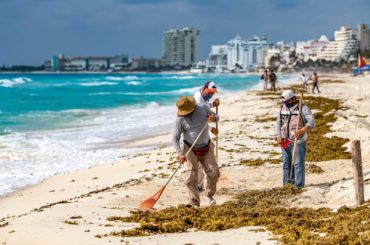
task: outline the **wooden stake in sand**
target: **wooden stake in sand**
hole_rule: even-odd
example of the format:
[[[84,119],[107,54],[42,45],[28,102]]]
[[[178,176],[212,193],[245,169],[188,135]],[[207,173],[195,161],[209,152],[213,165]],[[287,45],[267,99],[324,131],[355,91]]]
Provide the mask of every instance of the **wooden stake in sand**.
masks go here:
[[[362,166],[361,147],[360,142],[359,140],[355,140],[353,141],[352,142],[352,158],[354,177],[355,192],[356,198],[356,205],[360,205],[364,203],[364,191],[363,170]]]

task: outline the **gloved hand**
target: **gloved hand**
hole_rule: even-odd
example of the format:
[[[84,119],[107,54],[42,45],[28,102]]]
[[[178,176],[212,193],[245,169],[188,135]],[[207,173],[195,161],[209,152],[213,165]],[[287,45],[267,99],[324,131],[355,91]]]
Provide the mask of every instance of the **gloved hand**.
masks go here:
[[[186,160],[186,156],[182,154],[181,155],[180,154],[178,158],[180,162],[181,163],[183,164]]]
[[[298,139],[299,138],[303,136],[301,135],[304,135],[306,131],[306,127],[304,127],[296,131],[294,135],[296,139],[297,138]]]
[[[213,127],[212,126],[211,132],[215,135],[216,135],[220,132],[219,131],[217,128]]]
[[[280,146],[283,142],[283,139],[280,137],[278,138],[277,139],[278,144],[280,144]]]
[[[218,107],[220,105],[220,101],[218,98],[214,100],[213,103],[213,107]]]
[[[208,116],[208,122],[216,122],[216,117],[215,116],[211,114],[211,115]]]

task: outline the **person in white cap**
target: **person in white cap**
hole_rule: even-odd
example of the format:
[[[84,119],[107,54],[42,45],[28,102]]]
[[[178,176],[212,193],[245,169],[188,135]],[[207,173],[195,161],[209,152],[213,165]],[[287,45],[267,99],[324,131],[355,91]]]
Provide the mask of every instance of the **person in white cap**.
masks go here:
[[[219,99],[218,98],[216,99],[212,102],[210,102],[210,100],[214,95],[214,94],[218,92],[215,83],[212,81],[208,81],[195,93],[194,97],[196,101],[197,104],[201,104],[206,106],[209,108],[218,107],[220,103]],[[204,190],[204,183],[206,180],[202,165],[199,165],[198,174],[198,190],[201,192],[205,191]],[[218,133],[216,129],[216,128],[209,126],[209,130],[213,133]]]
[[[218,92],[215,83],[212,81],[208,81],[195,93],[194,97],[196,101],[197,104],[203,104],[210,108],[219,106],[220,102],[219,99],[216,99],[212,102],[210,102],[210,100],[214,95],[214,94]]]
[[[299,101],[296,95],[290,90],[285,90],[282,94],[282,105],[276,121],[276,128],[277,140],[282,149],[283,163],[283,168],[284,172],[283,177],[283,185],[287,184],[290,177],[292,159],[294,143],[294,139],[297,138],[297,147],[296,156],[294,164],[294,178],[295,180],[294,185],[303,188],[305,183],[305,163],[306,151],[307,131],[315,127],[315,121],[312,113],[310,109],[307,105],[302,104],[301,119],[298,123]],[[297,126],[298,128],[296,133]]]

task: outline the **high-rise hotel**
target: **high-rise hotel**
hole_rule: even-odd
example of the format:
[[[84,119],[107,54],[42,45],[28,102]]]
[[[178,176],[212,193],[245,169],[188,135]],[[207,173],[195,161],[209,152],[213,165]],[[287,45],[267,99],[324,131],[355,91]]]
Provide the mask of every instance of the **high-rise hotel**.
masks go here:
[[[190,66],[195,63],[199,61],[200,49],[200,30],[193,28],[187,28],[176,29],[172,29],[164,32],[164,50],[163,61],[165,65],[174,66]]]

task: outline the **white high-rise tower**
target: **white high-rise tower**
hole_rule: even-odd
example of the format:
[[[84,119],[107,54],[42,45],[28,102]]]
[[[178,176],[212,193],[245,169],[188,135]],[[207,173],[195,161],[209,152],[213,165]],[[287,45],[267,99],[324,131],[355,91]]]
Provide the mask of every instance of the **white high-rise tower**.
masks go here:
[[[164,33],[164,52],[163,59],[164,65],[177,66],[189,66],[199,61],[200,37],[200,30],[193,28],[189,28],[185,28],[177,29],[173,29],[169,30]]]

